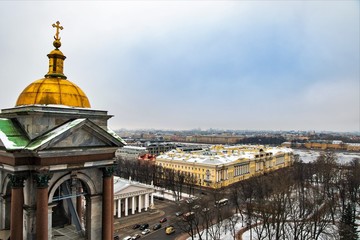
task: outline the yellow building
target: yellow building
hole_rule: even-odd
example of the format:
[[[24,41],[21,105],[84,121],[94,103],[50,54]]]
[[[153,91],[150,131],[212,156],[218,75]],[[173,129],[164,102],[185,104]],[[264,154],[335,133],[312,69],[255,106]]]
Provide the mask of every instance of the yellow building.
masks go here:
[[[194,177],[197,185],[206,187],[215,188],[224,187],[256,175],[275,170],[292,165],[293,161],[293,153],[292,149],[283,147],[267,147],[259,145],[243,145],[229,146],[215,145],[199,151],[187,152],[178,149],[172,150],[156,157],[156,165],[176,170]]]

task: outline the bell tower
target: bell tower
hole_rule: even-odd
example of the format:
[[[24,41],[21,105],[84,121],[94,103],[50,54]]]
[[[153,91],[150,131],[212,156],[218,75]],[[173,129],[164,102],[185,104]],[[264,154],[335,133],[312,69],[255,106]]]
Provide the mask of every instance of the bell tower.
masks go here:
[[[0,120],[0,206],[4,211],[0,211],[0,229],[8,229],[11,239],[35,239],[40,240],[51,239],[58,234],[57,229],[70,226],[80,239],[100,239],[109,240],[113,238],[113,179],[115,151],[126,144],[121,138],[108,127],[108,121],[112,116],[108,115],[107,111],[91,109],[89,100],[83,91],[76,85],[68,80],[63,71],[65,57],[59,49],[61,45],[59,33],[63,28],[58,21],[53,26],[56,30],[53,45],[55,49],[48,54],[49,62],[49,71],[43,78],[35,81],[25,88],[19,96],[15,108],[1,109]]]

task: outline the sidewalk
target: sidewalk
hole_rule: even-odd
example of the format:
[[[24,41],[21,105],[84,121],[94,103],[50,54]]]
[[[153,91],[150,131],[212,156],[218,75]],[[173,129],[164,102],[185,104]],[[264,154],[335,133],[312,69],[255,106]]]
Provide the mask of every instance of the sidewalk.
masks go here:
[[[189,234],[185,233],[184,233],[179,236],[174,239],[176,240],[185,240],[189,238],[190,237]]]

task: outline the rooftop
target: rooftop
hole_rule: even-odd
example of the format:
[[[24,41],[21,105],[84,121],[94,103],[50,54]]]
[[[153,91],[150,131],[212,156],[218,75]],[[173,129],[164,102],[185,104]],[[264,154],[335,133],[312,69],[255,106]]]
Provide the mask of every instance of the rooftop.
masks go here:
[[[292,152],[292,149],[283,147],[267,147],[260,145],[243,145],[229,146],[215,145],[208,148],[199,151],[185,152],[180,149],[175,149],[165,153],[156,157],[156,160],[164,160],[181,161],[189,163],[199,163],[215,165],[221,164],[225,164],[233,162],[241,159],[246,160],[254,160],[256,156],[262,153],[269,153],[274,156],[281,154],[288,153]]]

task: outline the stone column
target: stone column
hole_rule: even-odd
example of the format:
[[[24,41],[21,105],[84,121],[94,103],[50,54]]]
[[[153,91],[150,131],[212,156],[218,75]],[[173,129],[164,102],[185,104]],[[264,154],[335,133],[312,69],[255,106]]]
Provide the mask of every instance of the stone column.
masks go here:
[[[91,196],[85,194],[86,198],[86,207],[87,211],[85,212],[86,214],[86,239],[102,239],[102,225],[100,224],[102,220],[102,197],[98,195]]]
[[[2,196],[0,196],[0,229],[4,229],[4,224],[5,226],[4,222],[5,212],[5,202]]]
[[[114,168],[112,165],[111,167],[107,167],[103,169],[103,196],[102,217],[102,239],[105,240],[112,240],[113,238],[113,223],[114,225],[113,218],[113,205],[114,207],[113,200],[113,176]]]
[[[113,203],[113,210],[114,208],[113,212],[113,216],[116,217],[117,215],[117,206],[118,200],[114,200]]]
[[[145,210],[146,212],[149,206],[149,194],[147,194],[149,193],[145,194]]]
[[[125,216],[128,216],[128,198],[125,198]]]
[[[141,207],[142,203],[142,198],[141,200],[142,195],[139,195],[138,198],[138,212],[140,213],[142,209],[142,205]]]
[[[4,200],[2,196],[0,196],[0,229],[4,229],[4,223],[5,207]],[[3,172],[0,168],[0,186],[3,186],[3,182],[2,175]]]
[[[117,217],[120,218],[121,218],[121,198],[117,200],[117,210],[118,208]]]
[[[151,193],[150,197],[151,195],[151,206],[155,205],[154,204],[154,200],[153,193]]]
[[[48,228],[51,229],[52,229],[52,217],[53,207],[54,207],[58,204],[54,203],[52,203],[48,205]],[[50,230],[48,233],[48,240],[51,240],[52,238],[52,233]]]
[[[111,180],[111,201],[112,205],[111,203],[112,208],[111,223],[111,240],[113,240],[114,234],[114,207],[115,207],[114,204],[114,179],[112,175]],[[113,171],[115,171],[115,169],[113,166]]]
[[[35,177],[36,185],[36,239],[39,240],[47,240],[48,238],[48,181],[51,179],[52,175],[48,173],[38,173],[33,177]]]
[[[20,240],[24,239],[23,238],[23,214],[24,196],[23,192],[24,184],[24,180],[27,178],[23,175],[19,175],[15,174],[17,175],[11,175],[9,176],[11,184],[12,189],[11,190],[11,207],[10,228],[10,233],[11,239]]]
[[[82,196],[77,196],[76,199],[76,209],[79,219],[81,225],[82,223],[83,216],[82,209]],[[78,193],[81,194],[83,190],[82,187],[78,187]]]
[[[136,214],[135,213],[135,196],[133,196],[132,199],[132,215]]]

